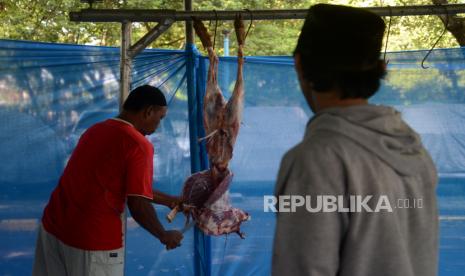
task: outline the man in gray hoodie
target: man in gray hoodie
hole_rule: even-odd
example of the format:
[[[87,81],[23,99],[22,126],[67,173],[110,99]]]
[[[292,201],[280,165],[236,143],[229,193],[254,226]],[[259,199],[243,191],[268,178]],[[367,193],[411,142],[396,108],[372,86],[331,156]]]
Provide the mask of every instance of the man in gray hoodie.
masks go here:
[[[419,136],[403,121],[399,112],[389,107],[368,104],[367,99],[378,91],[381,79],[385,74],[385,62],[379,59],[385,25],[380,17],[366,10],[341,6],[319,4],[311,7],[301,32],[294,55],[295,65],[302,91],[309,105],[315,114],[308,124],[303,140],[283,157],[275,190],[279,204],[272,265],[273,275],[350,276],[431,276],[437,274],[438,252],[438,218],[435,192],[437,181],[436,169]]]

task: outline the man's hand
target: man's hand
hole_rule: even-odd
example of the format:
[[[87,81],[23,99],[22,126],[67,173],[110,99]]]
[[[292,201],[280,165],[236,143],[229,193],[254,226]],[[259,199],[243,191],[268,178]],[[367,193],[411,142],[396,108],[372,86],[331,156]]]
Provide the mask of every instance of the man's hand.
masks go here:
[[[180,243],[183,238],[183,234],[181,232],[174,230],[168,230],[170,231],[165,231],[163,235],[160,238],[160,242],[161,242],[165,245],[167,250],[170,250],[175,248],[181,245],[181,243]]]
[[[155,211],[149,200],[143,197],[135,196],[128,196],[128,206],[131,213],[133,217],[141,226],[147,230],[156,237],[165,245],[167,250],[173,249],[181,245],[180,243],[183,238],[183,236],[181,232],[173,230],[165,231],[158,219]]]
[[[183,210],[183,203],[181,197],[177,197],[175,196],[171,198],[170,202],[168,207],[171,209],[175,209],[173,208],[178,207],[179,210]]]

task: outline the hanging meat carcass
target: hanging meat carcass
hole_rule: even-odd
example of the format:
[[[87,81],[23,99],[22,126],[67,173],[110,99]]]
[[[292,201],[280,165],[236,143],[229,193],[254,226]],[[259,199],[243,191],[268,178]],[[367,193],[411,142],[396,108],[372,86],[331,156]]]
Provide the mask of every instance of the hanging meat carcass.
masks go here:
[[[234,23],[238,46],[238,66],[236,83],[231,98],[226,102],[217,83],[218,58],[214,51],[210,36],[206,28],[200,20],[194,20],[194,28],[203,45],[208,51],[209,62],[208,75],[203,110],[203,120],[206,133],[206,147],[210,163],[210,169],[192,175],[185,181],[182,194],[183,203],[188,207],[186,225],[192,215],[194,222],[203,232],[209,235],[221,235],[236,232],[243,238],[243,233],[240,232],[240,224],[244,221],[249,219],[249,215],[245,212],[231,206],[229,199],[229,193],[228,189],[234,174],[228,169],[228,165],[233,155],[233,149],[239,130],[244,99],[243,76],[243,51],[245,36],[243,20],[238,16]],[[177,211],[176,207],[168,216],[169,222],[173,219]]]

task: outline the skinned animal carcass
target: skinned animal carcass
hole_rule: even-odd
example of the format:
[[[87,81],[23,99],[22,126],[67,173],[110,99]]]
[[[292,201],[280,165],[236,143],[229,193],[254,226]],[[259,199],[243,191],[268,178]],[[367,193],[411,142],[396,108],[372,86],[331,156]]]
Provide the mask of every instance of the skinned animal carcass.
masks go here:
[[[228,170],[227,174],[216,187],[212,181],[211,170],[205,170],[191,175],[186,181],[183,188],[182,199],[188,211],[186,213],[187,217],[186,226],[192,218],[199,229],[209,235],[220,235],[232,233],[237,233],[242,239],[245,235],[240,232],[240,224],[244,221],[249,219],[249,215],[240,209],[232,207],[229,198],[229,186],[233,178],[233,174]]]
[[[192,175],[184,182],[182,197],[183,204],[187,207],[187,223],[191,217],[194,221],[198,228],[208,235],[220,235],[232,233],[238,233],[242,239],[244,235],[240,231],[240,224],[251,217],[245,212],[231,206],[229,198],[229,187],[234,174],[228,169],[228,165],[233,155],[233,148],[239,131],[244,99],[243,76],[243,49],[245,37],[244,25],[239,15],[234,23],[238,45],[238,65],[236,82],[231,98],[226,102],[217,83],[218,58],[214,51],[208,31],[200,20],[194,20],[194,28],[203,45],[208,50],[209,64],[207,82],[203,110],[203,120],[206,136],[200,140],[206,140],[206,148],[210,163],[210,169]],[[173,219],[178,209],[176,207],[168,216],[169,222]]]

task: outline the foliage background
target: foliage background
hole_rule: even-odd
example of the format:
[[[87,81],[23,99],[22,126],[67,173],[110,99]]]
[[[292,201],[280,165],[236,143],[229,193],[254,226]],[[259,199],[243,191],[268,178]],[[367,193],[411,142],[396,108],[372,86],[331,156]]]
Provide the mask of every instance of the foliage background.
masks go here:
[[[110,46],[118,46],[120,41],[120,23],[78,23],[69,21],[68,12],[88,8],[87,4],[82,3],[78,0],[0,0],[0,21],[4,24],[0,25],[0,39],[10,39]],[[324,1],[306,0],[302,1],[292,0],[193,0],[194,10],[287,9],[295,9],[306,8],[316,3],[326,3],[341,4],[364,7],[375,6],[391,6],[432,4],[431,0],[344,0]],[[247,55],[289,55],[294,48],[303,20],[280,20],[278,21],[254,21],[247,42]],[[445,28],[438,16],[413,16],[411,17],[392,17],[388,51],[423,49],[429,49]],[[183,0],[104,0],[103,3],[94,4],[95,8],[129,9],[133,8],[148,9],[183,9]],[[150,46],[156,48],[183,49],[185,41],[184,22],[178,22]],[[223,30],[233,30],[232,22],[218,22],[216,41],[218,51],[222,54]],[[157,23],[133,23],[133,36],[134,42]],[[457,47],[458,43],[448,31],[437,46],[438,48],[449,47]],[[235,35],[231,32],[231,54],[235,53]],[[207,23],[212,33],[216,22]],[[464,1],[450,0],[449,3],[463,3]],[[196,45],[201,49],[199,40]],[[385,18],[387,24],[390,18]],[[342,48],[345,41],[341,41]]]

